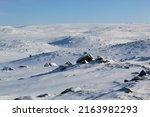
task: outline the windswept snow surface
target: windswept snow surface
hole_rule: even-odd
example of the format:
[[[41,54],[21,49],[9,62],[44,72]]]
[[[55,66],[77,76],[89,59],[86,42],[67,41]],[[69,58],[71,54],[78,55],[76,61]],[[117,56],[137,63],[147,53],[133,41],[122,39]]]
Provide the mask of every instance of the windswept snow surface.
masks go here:
[[[0,99],[21,99],[25,100],[30,99],[34,99],[38,100],[45,99],[55,100],[74,99],[90,100],[105,99],[116,99],[120,100],[131,99],[150,99],[150,24],[80,24],[64,24],[60,25],[39,25],[14,27],[10,26],[0,26]],[[94,58],[91,62],[84,64],[76,64],[77,59],[83,56],[86,53],[92,54]],[[131,80],[138,76],[142,69],[147,73],[139,79],[141,80]],[[110,62],[98,63],[95,59],[99,56],[109,61]],[[73,64],[71,65],[64,64],[69,61]]]

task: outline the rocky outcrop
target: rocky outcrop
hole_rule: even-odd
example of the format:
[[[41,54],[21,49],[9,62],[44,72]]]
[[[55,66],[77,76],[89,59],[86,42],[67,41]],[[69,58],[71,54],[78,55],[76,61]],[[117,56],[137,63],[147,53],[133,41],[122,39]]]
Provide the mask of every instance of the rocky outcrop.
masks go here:
[[[107,63],[111,61],[107,60],[100,56],[96,56],[98,57],[94,60],[98,63]]]
[[[14,69],[10,67],[9,67],[6,66],[2,68],[2,71],[13,71]]]
[[[95,58],[90,54],[86,54],[81,57],[77,59],[76,63],[79,64],[83,64],[85,61],[90,62]]]
[[[146,76],[146,71],[142,70],[139,74],[138,76],[143,77],[141,76]]]

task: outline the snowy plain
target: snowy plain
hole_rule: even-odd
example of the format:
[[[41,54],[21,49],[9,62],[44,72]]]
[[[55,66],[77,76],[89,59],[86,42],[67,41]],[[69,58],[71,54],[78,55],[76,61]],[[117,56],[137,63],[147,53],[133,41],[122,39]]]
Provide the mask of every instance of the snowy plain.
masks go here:
[[[26,100],[28,99],[39,100],[43,99],[48,100],[74,100],[79,99],[84,100],[115,99],[119,100],[134,99],[139,100],[146,99],[150,99],[150,24],[61,24],[57,25],[43,25],[21,26],[17,27],[9,26],[0,26],[0,99],[7,99],[11,100],[16,99],[22,99]],[[93,56],[93,61],[83,64],[77,64],[76,62],[78,58],[82,57],[86,52]],[[98,55],[109,61],[106,63],[100,63],[95,61]],[[139,74],[143,70],[147,73],[140,77]],[[64,64],[69,61],[72,65]],[[62,65],[66,69],[61,69]],[[140,79],[133,80],[133,79],[138,78]],[[50,62],[53,65],[49,65]]]

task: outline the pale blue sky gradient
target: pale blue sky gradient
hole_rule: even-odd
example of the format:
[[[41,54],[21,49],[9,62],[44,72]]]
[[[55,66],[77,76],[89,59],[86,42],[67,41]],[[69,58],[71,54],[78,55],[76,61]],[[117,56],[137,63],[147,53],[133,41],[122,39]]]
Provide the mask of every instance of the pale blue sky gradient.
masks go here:
[[[21,25],[42,24],[49,24],[68,23],[128,23],[150,23],[150,0],[0,0],[0,25]]]

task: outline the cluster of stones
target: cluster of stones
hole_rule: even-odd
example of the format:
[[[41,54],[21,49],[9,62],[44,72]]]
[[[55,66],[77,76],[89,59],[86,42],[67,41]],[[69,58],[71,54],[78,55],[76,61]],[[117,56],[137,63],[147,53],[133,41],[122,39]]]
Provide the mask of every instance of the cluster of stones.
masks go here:
[[[148,79],[146,76],[147,75],[149,75],[150,74],[149,71],[141,70],[141,72],[137,75],[139,76],[136,76],[130,80],[124,80],[124,82],[136,81]]]

